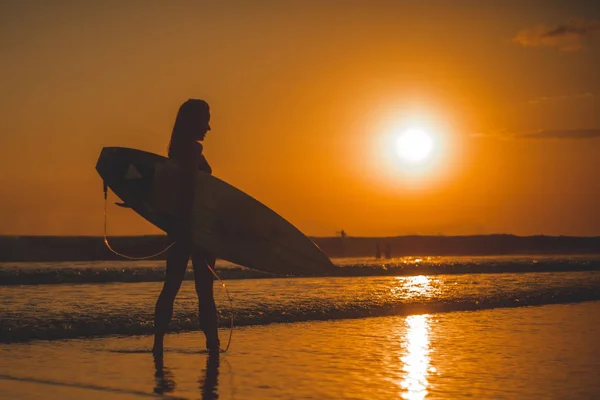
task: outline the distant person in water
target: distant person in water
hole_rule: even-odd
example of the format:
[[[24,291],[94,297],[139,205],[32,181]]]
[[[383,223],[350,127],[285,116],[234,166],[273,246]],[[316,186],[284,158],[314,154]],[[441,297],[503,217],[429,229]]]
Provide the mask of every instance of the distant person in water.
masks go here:
[[[207,351],[218,354],[220,346],[217,327],[217,312],[213,292],[213,276],[209,267],[214,268],[215,256],[192,249],[191,217],[194,197],[195,172],[199,170],[211,174],[212,170],[203,154],[203,146],[199,142],[203,141],[207,132],[211,130],[209,105],[204,100],[190,99],[181,105],[175,121],[168,149],[168,157],[177,161],[184,170],[179,213],[179,225],[167,234],[176,243],[168,250],[166,266],[166,279],[161,293],[156,304],[155,315],[155,333],[153,351],[154,355],[162,355],[164,336],[173,313],[173,303],[184,278],[190,256],[193,264],[195,286],[199,301],[199,315],[200,329],[205,333]]]
[[[385,249],[385,257],[386,259],[390,259],[392,258],[392,254],[391,245],[390,243],[387,243]]]

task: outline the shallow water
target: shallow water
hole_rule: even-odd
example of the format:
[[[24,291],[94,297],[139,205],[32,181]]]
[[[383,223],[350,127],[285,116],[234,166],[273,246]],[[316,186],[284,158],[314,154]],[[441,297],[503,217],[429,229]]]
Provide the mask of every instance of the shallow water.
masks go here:
[[[155,365],[149,352],[151,337],[138,336],[46,341],[0,345],[0,398],[56,399],[87,398],[144,398],[154,394],[178,398],[259,399],[385,399],[394,398],[417,399],[433,398],[440,399],[471,398],[502,399],[538,398],[553,399],[587,399],[600,397],[600,382],[596,379],[600,366],[600,324],[594,316],[600,315],[600,301],[574,304],[458,312],[265,325],[239,328],[235,331],[233,347],[217,361],[195,351],[202,347],[203,340],[198,332],[168,335],[164,363]]]

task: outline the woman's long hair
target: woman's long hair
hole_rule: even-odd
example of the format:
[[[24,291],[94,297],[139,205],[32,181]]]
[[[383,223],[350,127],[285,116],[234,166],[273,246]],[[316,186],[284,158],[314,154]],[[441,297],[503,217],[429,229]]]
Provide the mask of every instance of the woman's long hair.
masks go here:
[[[210,110],[207,102],[199,99],[189,99],[180,106],[175,122],[169,144],[168,149],[168,157],[171,158],[178,149],[188,147],[196,130],[201,129],[200,125],[207,122]]]

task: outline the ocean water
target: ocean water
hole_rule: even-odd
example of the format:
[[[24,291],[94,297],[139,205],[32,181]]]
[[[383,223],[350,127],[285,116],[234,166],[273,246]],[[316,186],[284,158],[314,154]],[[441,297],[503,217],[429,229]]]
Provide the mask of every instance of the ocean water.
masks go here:
[[[339,266],[337,276],[321,277],[289,277],[267,278],[262,274],[223,262],[217,263],[217,271],[222,275],[232,297],[233,306],[228,303],[225,293],[216,282],[215,294],[222,328],[229,326],[232,313],[236,326],[265,325],[273,323],[356,318],[379,316],[403,316],[421,313],[464,311],[600,300],[600,257],[589,256],[549,257],[531,257],[454,257],[400,258],[384,261],[372,259],[337,259],[332,261]],[[80,338],[116,335],[148,334],[152,332],[154,304],[160,292],[164,275],[164,261],[141,262],[39,263],[0,263],[0,341],[5,343],[40,339]],[[176,301],[171,330],[177,332],[197,330],[197,298],[192,281],[186,280],[183,285]]]

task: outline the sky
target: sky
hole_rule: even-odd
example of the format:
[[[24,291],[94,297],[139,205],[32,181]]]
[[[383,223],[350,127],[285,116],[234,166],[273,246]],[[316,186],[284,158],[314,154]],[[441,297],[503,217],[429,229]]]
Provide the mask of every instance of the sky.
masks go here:
[[[333,236],[343,228],[350,236],[392,236],[410,234],[460,235],[497,233],[592,236],[600,234],[600,3],[585,0],[429,1],[110,1],[102,2],[9,0],[0,2],[0,164],[0,235],[103,235],[103,185],[94,168],[102,146],[124,146],[164,154],[179,105],[189,98],[203,98],[211,104],[212,128],[203,145],[214,174],[263,202],[310,236]],[[426,131],[434,143],[431,154],[421,163],[409,163],[395,153],[395,139],[409,127]],[[109,235],[156,234],[160,231],[131,211],[113,206],[114,194],[108,209]]]

